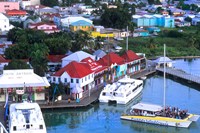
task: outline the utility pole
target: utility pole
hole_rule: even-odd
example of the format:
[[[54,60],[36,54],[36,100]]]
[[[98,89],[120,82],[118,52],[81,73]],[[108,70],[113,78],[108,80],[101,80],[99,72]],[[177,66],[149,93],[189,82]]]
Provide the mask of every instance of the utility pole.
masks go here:
[[[128,29],[128,25],[127,28],[127,32],[126,45],[126,49],[128,52],[128,36],[129,34]]]

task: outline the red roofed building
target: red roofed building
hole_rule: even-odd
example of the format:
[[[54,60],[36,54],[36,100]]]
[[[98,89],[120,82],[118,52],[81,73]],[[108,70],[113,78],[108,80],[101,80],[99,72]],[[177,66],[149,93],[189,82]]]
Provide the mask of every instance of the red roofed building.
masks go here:
[[[60,31],[54,23],[47,23],[42,22],[38,23],[33,23],[35,24],[30,23],[28,26],[28,28],[32,29],[41,30],[48,34],[51,33],[60,32]]]
[[[145,67],[143,68],[143,66],[147,66],[145,65],[146,63],[145,58],[143,57],[138,56],[137,54],[130,50],[127,51],[120,57],[124,58],[124,59],[127,64],[127,73],[134,73],[140,71],[140,70],[145,68]]]
[[[48,61],[47,66],[48,64],[48,70],[53,72],[61,68],[62,60],[62,58],[66,57],[68,55],[48,55]]]
[[[94,77],[95,85],[96,86],[103,83],[104,81],[104,76],[106,71],[107,73],[107,68],[108,68],[107,66],[103,66],[91,58],[90,57],[86,58],[80,61],[86,63],[87,63],[90,68],[94,73]]]
[[[98,63],[102,64],[104,66],[108,66],[109,68],[109,72],[107,74],[107,78],[109,81],[112,77],[112,81],[116,78],[118,78],[126,74],[127,66],[125,60],[121,57],[115,53],[112,52],[106,55],[102,58],[99,61],[98,59]]]
[[[64,84],[69,84],[70,88],[71,88],[71,92],[73,95],[73,96],[75,99],[82,98],[84,93],[88,93],[86,92],[92,89],[90,88],[94,88],[94,72],[92,71],[87,63],[81,63],[74,61],[73,61],[69,63],[69,64],[62,68],[58,71],[51,77],[51,81],[54,83],[58,84],[61,82]]]
[[[5,65],[9,65],[7,64],[11,61],[10,60],[6,60],[1,54],[0,56],[0,71],[3,71]]]
[[[6,15],[11,16],[24,16],[28,13],[26,11],[22,10],[12,9],[14,10],[8,10],[6,11]]]

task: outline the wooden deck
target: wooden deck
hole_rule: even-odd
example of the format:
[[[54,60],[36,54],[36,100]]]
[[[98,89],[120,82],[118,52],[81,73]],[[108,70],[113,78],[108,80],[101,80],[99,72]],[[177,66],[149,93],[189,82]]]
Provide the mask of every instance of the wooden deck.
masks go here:
[[[170,68],[167,67],[165,72],[166,72],[167,75],[169,75],[185,80],[189,82],[187,83],[193,83],[200,84],[200,77],[195,75],[190,74],[180,69]],[[155,69],[159,72],[163,72],[162,73],[164,72],[164,68],[159,68]]]
[[[90,96],[85,97],[78,102],[74,100],[69,102],[67,101],[69,100],[63,100],[51,103],[48,104],[43,102],[44,103],[39,103],[39,104],[41,108],[42,109],[46,109],[61,108],[72,108],[81,107],[85,107],[98,100],[99,95],[101,91],[103,88],[104,87],[99,87],[101,88],[97,88],[99,89],[94,91],[95,92],[91,92]]]

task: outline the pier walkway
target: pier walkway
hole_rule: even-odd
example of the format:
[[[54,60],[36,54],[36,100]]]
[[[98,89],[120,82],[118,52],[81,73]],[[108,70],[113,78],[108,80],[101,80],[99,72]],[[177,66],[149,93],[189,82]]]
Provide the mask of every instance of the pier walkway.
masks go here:
[[[188,83],[193,83],[200,84],[200,77],[195,75],[190,74],[180,69],[171,68],[167,67],[165,71],[166,75],[170,75],[184,80],[188,81]],[[163,72],[162,73],[164,72],[164,68],[157,68],[155,69],[159,72]]]

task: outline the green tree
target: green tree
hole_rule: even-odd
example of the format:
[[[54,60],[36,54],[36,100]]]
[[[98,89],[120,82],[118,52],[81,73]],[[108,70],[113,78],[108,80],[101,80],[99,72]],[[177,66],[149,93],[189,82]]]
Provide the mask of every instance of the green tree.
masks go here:
[[[61,36],[59,37],[55,37],[46,39],[44,42],[48,47],[50,51],[49,54],[59,55],[60,54],[64,54],[69,50],[71,49],[72,45],[72,44],[69,37]]]
[[[26,34],[26,37],[28,44],[40,43],[44,43],[43,42],[47,35],[48,34],[44,33],[44,31],[37,30],[27,29],[25,30]]]
[[[25,62],[21,60],[14,60],[16,59],[12,60],[12,61],[7,64],[9,65],[4,66],[4,70],[8,70],[19,69],[30,69],[30,65],[29,65]]]
[[[191,22],[192,20],[192,18],[188,17],[187,16],[184,20],[188,22]]]
[[[25,43],[20,43],[16,45],[10,47],[5,50],[5,57],[8,59],[28,59],[30,55],[30,45],[29,45]]]
[[[58,6],[59,2],[58,4],[58,0],[41,0],[41,4],[47,6],[51,7],[56,6]]]
[[[34,68],[34,72],[39,75],[42,76],[44,76],[46,71],[47,71],[47,64],[48,60],[47,59],[49,51],[48,47],[46,45],[42,44],[34,44],[32,47],[32,51],[30,55],[30,62],[33,68]]]
[[[87,40],[91,40],[91,38],[88,32],[82,31],[83,30],[79,30],[77,31],[76,32],[72,34],[72,39],[71,43],[72,41],[72,46],[71,51],[75,52],[76,51],[82,50],[86,48],[86,49],[92,45],[93,44],[95,43],[92,42]]]
[[[13,42],[14,43],[18,42],[22,39],[24,41],[26,41],[26,38],[25,34],[26,36],[25,30],[24,30],[20,28],[16,27],[10,30],[9,31],[7,35],[7,38],[8,40]]]
[[[128,10],[124,9],[120,9],[116,8],[118,9],[110,8],[112,9],[106,9],[104,13],[102,14],[101,19],[101,24],[106,27],[116,28],[121,29],[125,28],[131,20],[131,14],[128,13]]]

